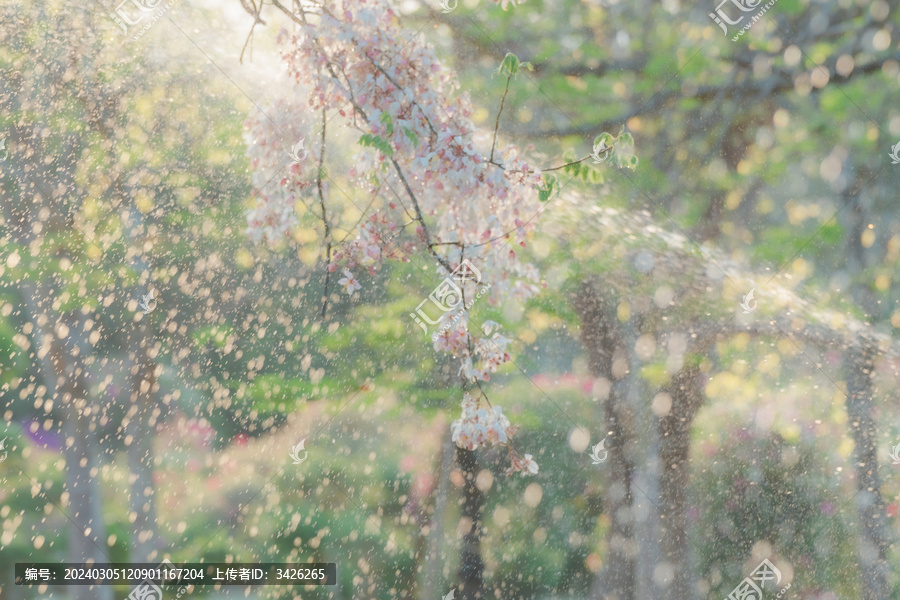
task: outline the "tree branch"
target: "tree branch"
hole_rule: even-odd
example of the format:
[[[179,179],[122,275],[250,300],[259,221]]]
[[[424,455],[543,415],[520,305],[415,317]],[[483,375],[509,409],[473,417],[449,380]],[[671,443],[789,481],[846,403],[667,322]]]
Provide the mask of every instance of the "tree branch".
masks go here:
[[[528,131],[517,134],[524,137],[586,135],[613,127],[639,115],[655,113],[657,109],[673,100],[692,99],[708,102],[721,95],[728,98],[744,98],[782,93],[794,89],[794,79],[803,72],[782,70],[762,80],[752,80],[736,84],[699,86],[691,93],[686,94],[681,91],[660,91],[643,103],[638,99],[633,99],[627,104],[638,107],[628,110],[613,118],[597,122],[572,127],[542,131]],[[830,75],[829,84],[839,84],[848,82],[855,77],[879,72],[887,61],[900,61],[900,52],[894,52],[855,68],[845,76],[835,73],[835,66],[839,57],[831,56],[821,67],[827,69]],[[810,93],[819,92],[816,87]]]
[[[331,230],[327,215],[324,198],[322,179],[326,142],[326,133],[327,117],[324,105],[322,111],[322,119],[321,142],[319,161],[316,178],[317,189],[322,219],[324,227],[324,237],[326,246],[325,255],[326,273],[321,314],[321,319],[325,319],[327,310],[329,286],[331,273],[330,269],[332,248]]]
[[[509,90],[509,86],[512,76],[511,72],[508,74],[503,95],[502,94],[500,105],[496,118],[490,155],[488,162],[493,164],[493,160],[499,126],[499,122],[503,109],[506,97]]]
[[[416,219],[422,228],[427,248],[436,260],[449,272],[453,271],[448,262],[434,250],[435,244],[432,243],[431,238],[417,199],[406,179],[400,166],[394,158],[390,157],[392,163],[398,176],[411,200],[416,213]]]

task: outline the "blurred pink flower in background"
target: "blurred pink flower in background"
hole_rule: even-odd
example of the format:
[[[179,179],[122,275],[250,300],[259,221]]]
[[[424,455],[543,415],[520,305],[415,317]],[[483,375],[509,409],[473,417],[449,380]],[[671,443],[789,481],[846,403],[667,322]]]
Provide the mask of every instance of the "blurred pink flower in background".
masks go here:
[[[205,449],[209,449],[215,436],[215,431],[208,423],[201,419],[191,419],[186,422],[179,422],[179,429],[183,436],[183,439],[187,440],[192,444]]]

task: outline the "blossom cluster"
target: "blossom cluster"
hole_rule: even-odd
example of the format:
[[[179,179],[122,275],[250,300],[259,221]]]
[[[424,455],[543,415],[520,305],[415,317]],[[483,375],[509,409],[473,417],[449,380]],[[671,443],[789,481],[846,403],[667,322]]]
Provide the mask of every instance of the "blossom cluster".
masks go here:
[[[366,200],[353,203],[364,213],[352,239],[337,246],[327,269],[344,273],[338,282],[350,296],[363,287],[354,272],[362,267],[372,276],[385,260],[404,260],[415,251],[427,250],[449,269],[466,259],[478,265],[482,277],[491,281],[489,302],[528,297],[538,290],[539,275],[534,266],[521,261],[516,251],[536,225],[542,209],[537,193],[544,185],[541,169],[534,167],[515,146],[501,143],[476,127],[472,119],[473,107],[467,93],[458,93],[459,85],[421,34],[405,31],[389,0],[337,0],[278,37],[288,74],[300,90],[247,120],[245,137],[251,163],[256,204],[248,215],[248,231],[255,239],[273,242],[292,235],[298,223],[297,209],[302,202],[314,216],[325,218],[324,210],[312,211],[311,202],[337,183],[320,173],[315,159],[289,166],[284,175],[288,148],[300,139],[315,140],[309,154],[321,157],[326,150],[313,123],[326,111],[347,131],[359,138],[359,149],[342,170],[340,184]],[[462,358],[461,373],[469,381],[484,381],[511,357],[505,349],[511,340],[497,333],[479,339],[468,331],[468,305],[434,339],[435,348]],[[468,413],[464,402],[464,421],[454,430],[454,440],[475,440],[484,424],[485,439],[504,444],[509,439],[508,422],[497,407],[491,409],[492,420]],[[514,471],[537,473],[537,466],[528,454],[523,458],[509,448]],[[331,222],[335,224],[345,215],[331,212]],[[342,129],[328,124],[329,135]],[[342,220],[357,221],[354,214]],[[414,235],[405,230],[414,224]]]
[[[298,222],[296,204],[310,196],[314,183],[315,161],[311,160],[293,164],[284,172],[290,146],[301,139],[308,138],[312,133],[311,122],[303,118],[302,113],[298,114],[296,101],[289,99],[277,99],[267,111],[273,114],[291,114],[293,118],[285,120],[286,125],[282,128],[277,126],[262,113],[254,113],[244,124],[247,153],[250,159],[252,185],[256,203],[247,213],[248,233],[255,242],[267,241],[270,245],[291,235]]]
[[[399,229],[397,224],[389,220],[384,213],[377,212],[370,215],[366,222],[359,225],[357,238],[345,244],[332,257],[333,262],[328,267],[331,272],[335,271],[340,263],[346,263],[347,269],[354,269],[359,266],[365,267],[370,275],[374,275],[380,262],[386,258],[397,260],[401,262],[408,262],[407,255],[413,251],[415,246],[410,242],[398,242]]]
[[[481,446],[485,446],[489,442],[493,444],[506,444],[514,432],[509,421],[498,405],[490,408],[479,408],[476,401],[466,392],[462,405],[462,417],[451,424],[452,441],[462,448],[474,450]]]
[[[498,367],[512,359],[506,348],[512,340],[496,332],[489,337],[478,337],[472,336],[468,329],[468,323],[467,312],[453,316],[456,320],[452,322],[453,328],[447,327],[436,338],[434,342],[434,350],[447,352],[455,356],[460,356],[462,361],[460,373],[467,381],[489,381],[491,373],[496,372]],[[481,327],[488,334],[492,328],[498,325],[492,321],[486,321]],[[474,365],[480,360],[478,368]]]
[[[386,244],[375,238],[394,237],[411,216],[420,214],[428,223],[431,239],[448,263],[460,263],[462,253],[491,272],[492,294],[526,297],[536,291],[537,273],[530,265],[524,265],[506,243],[525,245],[525,236],[533,229],[540,210],[536,189],[542,185],[542,172],[523,158],[515,145],[498,146],[491,161],[488,155],[492,140],[477,129],[471,118],[473,110],[467,94],[455,94],[458,84],[421,35],[404,31],[392,6],[385,0],[342,0],[292,33],[283,32],[279,38],[290,77],[306,91],[307,107],[282,105],[267,111],[277,122],[288,122],[312,136],[312,128],[306,120],[324,110],[337,110],[345,125],[362,133],[361,148],[346,169],[352,183],[373,199],[390,188],[401,195],[379,207],[378,224],[359,227],[358,237],[336,262],[353,270],[354,254],[373,258],[368,267],[376,268]],[[317,169],[308,160],[275,184],[255,186],[258,203],[249,216],[249,232],[259,239],[287,235],[295,224],[294,201],[306,191]],[[248,121],[248,148],[254,170],[265,176],[284,168],[285,154],[275,141],[281,136],[267,117],[255,116]],[[289,129],[285,147],[301,136]],[[417,243],[424,240],[423,222],[419,222]]]
[[[488,444],[507,445],[516,433],[517,428],[512,426],[500,407],[496,406],[485,408],[479,407],[478,402],[466,392],[462,405],[462,416],[451,424],[451,431],[452,441],[460,447],[471,451]],[[538,474],[538,466],[529,453],[521,456],[510,446],[509,453],[511,466],[507,471],[507,475],[516,472]]]

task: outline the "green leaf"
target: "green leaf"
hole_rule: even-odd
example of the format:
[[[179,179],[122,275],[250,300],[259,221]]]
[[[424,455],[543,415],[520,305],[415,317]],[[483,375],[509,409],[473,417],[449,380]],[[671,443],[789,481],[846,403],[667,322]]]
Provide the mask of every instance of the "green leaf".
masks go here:
[[[502,74],[505,69],[510,77],[516,74],[520,65],[520,61],[516,55],[510,52],[506,54],[505,58],[503,59],[498,70],[498,74]]]
[[[544,183],[543,187],[538,188],[538,198],[540,202],[545,202],[550,199],[557,184],[557,177],[546,175],[542,175],[542,179]]]
[[[393,149],[389,142],[378,136],[371,134],[363,134],[360,138],[358,143],[363,146],[376,148],[383,154],[388,157],[392,157],[393,153]]]
[[[593,145],[595,148],[604,146],[607,147],[612,147],[615,143],[615,139],[610,133],[604,132],[594,138]]]
[[[403,131],[404,135],[413,143],[414,147],[417,147],[419,143],[419,139],[417,135],[412,131],[408,128],[403,127]]]
[[[386,126],[388,135],[391,135],[393,132],[393,128],[392,119],[389,113],[383,112],[379,120]]]
[[[616,158],[616,162],[617,166],[627,168],[633,170],[635,169],[638,163],[638,160],[636,156],[631,154],[626,154],[617,154]]]

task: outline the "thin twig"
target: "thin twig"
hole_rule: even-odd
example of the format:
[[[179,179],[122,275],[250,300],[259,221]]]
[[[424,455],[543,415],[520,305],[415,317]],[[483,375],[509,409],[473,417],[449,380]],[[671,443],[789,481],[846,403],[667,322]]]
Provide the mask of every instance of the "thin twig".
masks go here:
[[[594,156],[590,154],[577,160],[573,161],[554,167],[539,170],[542,172],[546,172],[558,170],[580,163]],[[488,163],[497,167],[506,172],[513,173],[520,173],[527,174],[536,172],[535,169],[524,170],[520,169],[514,170],[507,170],[504,166],[499,163],[489,160]]]
[[[488,162],[493,163],[494,154],[499,126],[499,122],[503,109],[505,103],[505,99],[508,93],[511,77],[512,79],[512,73],[510,72],[507,77],[506,86],[503,94],[496,118],[490,155]]]
[[[379,192],[381,188],[381,184],[380,183],[378,190],[375,191],[369,204],[362,212],[359,219],[354,226],[350,229],[345,237],[340,240],[337,244],[338,246],[342,245],[351,234],[355,232],[364,219],[367,212],[372,206],[377,198]]]
[[[448,262],[442,257],[435,252],[433,244],[420,207],[416,197],[406,179],[400,166],[392,156],[390,159],[413,204],[416,214],[416,218],[422,228],[428,250],[441,265],[446,269],[448,273],[452,271]]]
[[[331,271],[330,270],[332,246],[331,233],[330,225],[328,220],[325,206],[322,182],[322,176],[325,153],[326,131],[327,117],[325,109],[323,105],[322,112],[322,118],[321,145],[318,169],[317,174],[317,188],[324,227],[326,250],[325,254],[326,272],[321,317],[324,321],[326,315]]]
[[[266,25],[265,21],[262,20],[260,14],[263,4],[261,1],[260,9],[256,9],[255,2],[252,0],[241,0],[241,3],[245,10],[255,18],[243,47],[239,59],[239,63],[242,64],[244,54],[251,40],[256,25],[261,24]],[[248,7],[247,2],[251,5]]]
[[[243,57],[248,45],[251,41],[254,30],[257,23],[255,20],[254,22],[242,48],[242,50],[239,59],[239,64],[243,64]]]
[[[385,183],[397,200],[398,204],[403,210],[404,214],[414,222],[416,221],[416,217],[410,214],[409,211],[404,203],[398,193],[394,190],[389,181],[385,180]]]
[[[240,0],[242,6],[250,15],[254,17],[256,23],[266,25],[265,21],[262,20],[260,15],[264,2],[261,1],[259,10],[256,7],[255,0]]]
[[[406,96],[405,91],[401,85],[393,79],[387,71],[383,68],[373,59],[369,58],[370,61],[376,69],[383,73],[388,80],[399,90]],[[437,135],[437,131],[433,125],[424,109],[414,100],[410,100],[411,104],[418,107],[422,113],[425,120],[431,130],[432,134]]]

